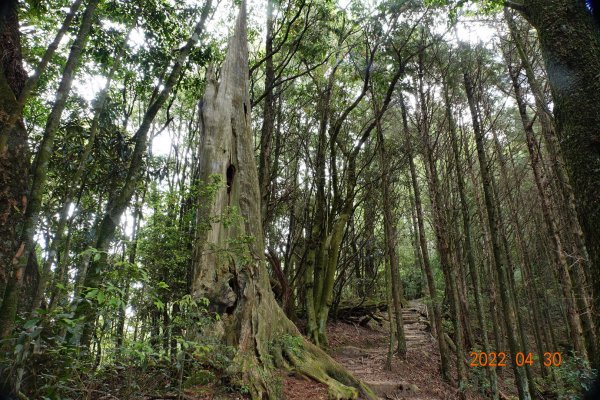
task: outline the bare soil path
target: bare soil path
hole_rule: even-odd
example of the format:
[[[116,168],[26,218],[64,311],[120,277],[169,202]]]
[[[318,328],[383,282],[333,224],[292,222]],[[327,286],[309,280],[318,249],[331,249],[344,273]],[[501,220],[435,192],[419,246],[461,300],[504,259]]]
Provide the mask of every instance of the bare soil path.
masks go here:
[[[456,389],[442,380],[438,371],[439,353],[435,340],[430,332],[425,305],[419,300],[409,302],[409,306],[403,309],[403,315],[407,345],[407,356],[405,361],[394,355],[391,370],[385,370],[388,347],[388,324],[386,320],[381,326],[374,325],[366,327],[339,322],[331,324],[328,333],[332,350],[331,355],[360,379],[371,387],[381,399],[397,400],[404,399],[424,400],[451,399],[458,399]],[[468,393],[467,399],[483,399],[478,394]]]

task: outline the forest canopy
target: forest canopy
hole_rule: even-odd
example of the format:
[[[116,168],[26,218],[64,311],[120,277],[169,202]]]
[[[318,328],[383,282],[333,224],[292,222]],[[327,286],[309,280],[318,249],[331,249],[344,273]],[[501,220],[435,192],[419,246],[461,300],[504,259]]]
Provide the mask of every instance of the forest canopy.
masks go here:
[[[562,399],[594,398],[600,355],[600,6],[589,0],[185,0],[3,0],[0,7],[0,399],[353,399],[357,398]]]

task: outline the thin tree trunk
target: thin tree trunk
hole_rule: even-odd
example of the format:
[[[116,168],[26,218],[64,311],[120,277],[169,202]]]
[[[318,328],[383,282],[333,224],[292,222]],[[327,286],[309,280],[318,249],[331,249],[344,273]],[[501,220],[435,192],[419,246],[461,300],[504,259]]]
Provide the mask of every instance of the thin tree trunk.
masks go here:
[[[501,250],[498,233],[499,228],[496,210],[494,206],[492,194],[490,170],[484,145],[484,136],[479,123],[479,113],[473,91],[473,85],[469,75],[466,71],[464,74],[464,81],[475,133],[476,144],[486,208],[493,254],[493,258],[499,281],[504,320],[506,324],[507,328],[509,347],[511,353],[516,355],[519,351],[518,334],[515,330],[516,320],[513,308],[511,307],[510,284],[507,278],[505,265],[501,255]],[[516,363],[512,363],[517,387],[520,400],[532,400],[526,375],[522,368],[517,366]]]
[[[384,232],[388,265],[390,272],[389,277],[391,281],[391,291],[393,303],[393,310],[397,343],[396,350],[401,358],[405,358],[407,351],[402,310],[403,287],[399,272],[400,266],[396,249],[397,233],[393,213],[393,209],[390,177],[391,173],[389,163],[389,157],[386,152],[385,143],[382,128],[379,121],[377,127],[379,146],[379,155],[382,172],[382,189],[384,220]],[[379,114],[375,100],[374,101],[375,115]],[[389,313],[391,319],[392,312]]]
[[[445,289],[450,292],[450,300],[453,316],[453,320],[455,338],[459,397],[464,400],[467,381],[466,370],[462,355],[464,353],[461,321],[460,302],[458,294],[456,271],[450,260],[450,251],[448,241],[447,219],[443,212],[444,206],[440,186],[436,163],[433,152],[434,151],[430,135],[429,107],[427,103],[424,84],[424,50],[419,51],[418,64],[418,100],[420,107],[420,118],[418,118],[419,129],[423,146],[423,155],[433,219],[433,224],[438,252],[443,273],[447,284]]]
[[[314,206],[315,210],[309,242],[305,271],[307,322],[307,335],[314,344],[319,345],[317,317],[321,297],[323,262],[323,248],[322,244],[327,234],[326,214],[325,181],[325,166],[326,136],[329,117],[329,106],[335,73],[335,68],[330,76],[319,106],[320,110],[320,121],[315,164],[315,181],[316,193]]]
[[[29,202],[27,210],[21,239],[25,246],[25,251],[22,257],[26,258],[36,245],[33,240],[42,203],[42,197],[45,190],[47,172],[51,154],[53,153],[55,136],[70,93],[76,70],[80,62],[81,55],[86,46],[95,13],[99,0],[90,0],[87,5],[82,17],[81,25],[71,47],[56,94],[56,98],[47,120],[42,140],[34,161],[33,179],[29,196]]]
[[[369,86],[369,77],[365,78],[362,92],[337,120],[332,129],[330,141],[332,186],[334,187],[334,197],[332,201],[334,210],[339,207],[338,215],[332,224],[331,231],[325,238],[321,245],[322,251],[321,255],[326,261],[322,264],[326,267],[323,278],[317,286],[319,288],[317,304],[319,308],[317,319],[319,340],[321,345],[327,346],[327,339],[325,333],[326,322],[332,303],[333,290],[335,274],[342,242],[348,221],[352,216],[354,209],[354,198],[356,194],[357,180],[357,160],[362,147],[385,113],[391,101],[394,90],[400,78],[404,74],[405,64],[400,64],[389,82],[386,93],[379,109],[372,122],[363,129],[359,138],[351,150],[345,154],[347,165],[344,185],[346,197],[342,198],[337,190],[335,152],[335,138],[341,129],[341,125],[349,113],[360,101],[365,94]],[[371,52],[371,60],[374,55],[377,46]]]
[[[73,43],[57,90],[56,99],[47,120],[42,140],[34,164],[33,179],[29,193],[27,205],[20,234],[20,241],[19,248],[23,250],[14,258],[16,271],[6,288],[0,313],[6,321],[14,321],[28,260],[35,247],[34,237],[42,201],[42,197],[45,189],[48,166],[53,149],[54,138],[59,126],[60,120],[68,98],[76,69],[79,63],[80,57],[88,38],[96,8],[100,0],[90,0],[83,14],[80,28]],[[0,320],[0,336],[12,331],[12,322],[4,323]]]
[[[63,200],[63,204],[59,213],[59,222],[58,222],[55,235],[48,249],[48,255],[45,260],[42,269],[39,283],[33,304],[33,309],[38,308],[46,289],[47,284],[51,276],[51,267],[55,260],[58,245],[62,240],[64,229],[68,219],[68,214],[71,204],[74,191],[79,185],[84,173],[87,169],[87,163],[94,148],[96,135],[99,128],[99,121],[110,86],[115,73],[120,67],[121,63],[121,59],[124,54],[126,47],[125,43],[118,52],[108,75],[107,80],[103,89],[98,95],[94,104],[94,116],[90,128],[88,140],[79,159],[77,168],[75,174],[70,180],[68,184],[67,192]],[[129,36],[128,32],[125,36],[125,39]]]
[[[522,353],[529,354],[529,346],[524,328],[524,324],[520,305],[517,296],[517,291],[514,277],[515,265],[511,253],[511,248],[509,244],[508,237],[507,228],[504,217],[499,190],[494,175],[490,173],[491,183],[491,187],[493,196],[496,200],[495,204],[500,238],[502,242],[506,264],[506,271],[509,287],[504,289],[509,292],[511,300],[511,306],[515,313],[516,318],[515,320],[516,324],[514,328],[518,334],[518,339]],[[532,375],[530,366],[526,363],[523,367],[525,371],[529,386],[530,392],[535,392],[535,383]],[[499,153],[500,164],[503,165],[502,156]]]
[[[126,314],[125,309],[129,302],[131,283],[131,273],[127,272],[125,275],[123,285],[123,296],[122,300],[125,306],[119,308],[115,343],[117,355],[121,354],[123,344],[125,335],[125,330]],[[141,205],[136,196],[135,207],[133,213],[133,217],[131,239],[128,258],[129,268],[136,262],[138,239],[138,234],[142,216],[141,206],[144,202],[146,191],[144,187],[144,191],[141,197]]]
[[[418,298],[422,297],[424,295],[423,290],[423,286],[426,286],[426,280],[422,257],[419,244],[419,238],[418,227],[415,202],[411,184],[408,181],[407,185],[407,189],[409,192],[410,211],[411,217],[411,223],[409,227],[411,238],[411,242],[413,249],[413,254],[418,268],[421,273],[421,279],[419,283],[417,294]],[[434,326],[434,323],[430,321],[432,326]]]
[[[274,98],[273,91],[275,80],[275,71],[273,63],[273,27],[274,23],[273,12],[273,0],[267,0],[266,40],[265,49],[266,54],[265,63],[265,76],[262,126],[260,140],[259,169],[259,181],[261,193],[261,213],[264,227],[268,227],[268,218],[271,182],[270,177],[270,162],[271,144],[274,128],[275,121]]]
[[[407,120],[406,109],[402,95],[400,95],[400,101],[407,154],[409,163],[411,180],[414,195],[417,218],[419,240],[421,253],[427,281],[427,286],[434,316],[434,327],[436,334],[441,360],[440,370],[442,377],[445,381],[450,382],[449,356],[448,355],[447,345],[445,341],[442,322],[441,307],[437,299],[436,286],[433,273],[433,269],[430,262],[429,254],[425,232],[424,215],[421,200],[420,189],[418,185],[417,178],[416,168],[413,157],[411,144],[410,133]]]
[[[45,70],[48,64],[54,55],[63,37],[70,27],[75,15],[82,4],[82,0],[75,0],[72,4],[60,28],[57,32],[54,39],[50,45],[49,45],[32,75],[28,78],[22,91],[18,99],[20,106],[23,107],[26,101],[39,81],[42,74]]]
[[[489,354],[491,350],[488,337],[487,321],[482,298],[481,287],[481,281],[478,268],[475,262],[472,246],[471,221],[465,190],[465,185],[460,156],[455,122],[451,107],[448,84],[444,84],[444,89],[446,116],[448,120],[451,146],[456,167],[457,180],[459,197],[461,208],[461,214],[463,226],[464,242],[466,256],[473,287],[478,320],[480,326],[484,353]],[[495,367],[487,368],[490,387],[493,399],[497,400],[499,397],[497,377]]]
[[[148,145],[148,133],[157,114],[168,98],[183,72],[184,64],[189,54],[203,35],[204,27],[212,5],[212,1],[208,0],[203,7],[200,18],[185,46],[181,48],[173,66],[159,93],[151,103],[144,114],[141,124],[135,135],[136,139],[135,145],[128,171],[127,176],[123,185],[109,202],[107,208],[97,232],[95,248],[102,252],[100,259],[94,261],[85,276],[84,287],[89,288],[97,288],[101,281],[100,269],[107,264],[107,251],[121,217],[128,205],[143,171],[143,156]],[[87,346],[90,342],[95,312],[87,301],[81,301],[78,306],[76,312],[76,317],[85,317],[85,321],[81,336],[81,343]]]

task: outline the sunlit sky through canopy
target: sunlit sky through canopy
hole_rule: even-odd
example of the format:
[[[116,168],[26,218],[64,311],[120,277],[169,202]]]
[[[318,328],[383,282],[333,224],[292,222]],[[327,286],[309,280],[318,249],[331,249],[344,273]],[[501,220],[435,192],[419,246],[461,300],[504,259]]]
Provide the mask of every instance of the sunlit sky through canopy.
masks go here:
[[[496,27],[488,21],[481,18],[460,16],[457,26],[449,31],[447,21],[441,20],[435,30],[438,34],[445,34],[450,41],[458,40],[473,43],[491,44],[497,34]],[[227,0],[221,0],[220,6],[216,10],[214,17],[210,22],[208,31],[215,37],[228,37],[231,31],[235,14],[235,7],[227,6]],[[261,31],[260,42],[251,44],[251,48],[255,49],[259,46],[264,46],[264,38],[265,34],[264,25],[266,18],[266,2],[262,0],[249,0],[250,24],[256,24],[254,28]],[[165,130],[159,135],[155,137],[152,143],[152,150],[154,155],[167,155],[170,150],[172,139],[169,130]],[[137,30],[130,37],[130,43],[140,46],[143,42],[143,34]],[[338,0],[339,9],[347,9],[353,0]],[[186,3],[196,4],[196,0],[186,0]]]
[[[483,19],[479,17],[467,17],[462,13],[455,27],[449,28],[446,19],[440,19],[434,31],[439,34],[445,35],[448,41],[454,41],[458,40],[473,43],[491,44],[497,35],[497,31],[492,21]],[[227,41],[223,39],[230,35],[236,10],[229,0],[220,0],[213,16],[208,23],[207,31],[211,37],[219,40],[224,48]],[[250,46],[251,50],[255,52],[264,46],[264,38],[265,34],[264,23],[266,19],[266,0],[249,0],[249,25],[261,33]],[[77,93],[89,102],[93,101],[99,91],[104,87],[106,80],[103,75],[88,75],[81,76],[74,86]],[[152,139],[152,152],[156,155],[168,155],[171,148],[172,139],[170,129],[166,129]],[[142,28],[136,28],[130,33],[128,43],[134,49],[144,46],[146,39]],[[350,7],[353,0],[337,0],[341,11]],[[197,4],[198,0],[184,0],[184,3],[191,5]],[[369,1],[368,6],[375,7],[378,1]],[[194,25],[190,20],[190,26]]]

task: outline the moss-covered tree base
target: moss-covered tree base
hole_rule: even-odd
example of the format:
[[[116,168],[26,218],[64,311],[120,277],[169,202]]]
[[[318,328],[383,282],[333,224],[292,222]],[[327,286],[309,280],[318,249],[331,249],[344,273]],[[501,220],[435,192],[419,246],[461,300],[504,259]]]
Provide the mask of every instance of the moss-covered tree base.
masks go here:
[[[296,373],[327,385],[330,399],[356,399],[359,395],[368,399],[373,399],[377,398],[370,388],[355,378],[351,373],[338,363],[325,352],[302,336],[292,322],[288,320],[282,312],[276,311],[268,317],[261,312],[256,313],[255,326],[258,330],[251,336],[255,339],[251,342],[241,341],[249,344],[250,348],[240,347],[230,372],[237,375],[244,387],[248,388],[253,399],[282,399],[281,386],[276,378],[278,368]],[[273,309],[263,305],[262,309]]]

